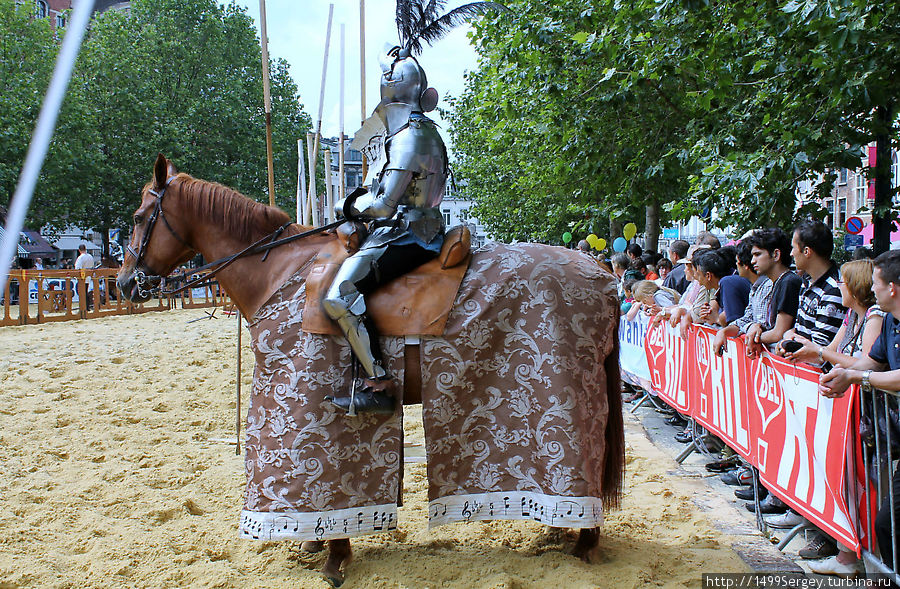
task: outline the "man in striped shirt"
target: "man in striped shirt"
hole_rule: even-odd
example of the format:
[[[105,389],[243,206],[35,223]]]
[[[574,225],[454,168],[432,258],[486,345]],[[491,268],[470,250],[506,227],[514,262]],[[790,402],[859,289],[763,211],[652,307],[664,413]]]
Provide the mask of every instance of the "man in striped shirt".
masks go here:
[[[793,329],[784,335],[786,340],[795,334],[806,338],[823,347],[831,343],[841,326],[846,312],[838,285],[840,281],[837,265],[830,259],[833,249],[833,237],[828,227],[820,221],[806,220],[796,226],[793,234],[791,254],[798,270],[804,275],[797,318]],[[783,350],[779,344],[778,352],[783,354]]]

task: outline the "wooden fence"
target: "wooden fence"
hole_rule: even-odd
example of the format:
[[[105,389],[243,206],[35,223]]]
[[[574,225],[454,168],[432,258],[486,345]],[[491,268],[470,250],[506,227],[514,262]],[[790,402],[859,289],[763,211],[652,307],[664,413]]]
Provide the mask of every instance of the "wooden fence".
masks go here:
[[[181,308],[198,308],[228,305],[228,299],[217,283],[204,287],[185,291],[176,297],[154,298],[142,304],[134,304],[123,299],[116,286],[117,269],[97,269],[93,270],[12,270],[6,293],[0,293],[1,302],[0,326],[33,324],[80,319],[89,319],[114,315],[129,315],[176,308],[180,300]]]

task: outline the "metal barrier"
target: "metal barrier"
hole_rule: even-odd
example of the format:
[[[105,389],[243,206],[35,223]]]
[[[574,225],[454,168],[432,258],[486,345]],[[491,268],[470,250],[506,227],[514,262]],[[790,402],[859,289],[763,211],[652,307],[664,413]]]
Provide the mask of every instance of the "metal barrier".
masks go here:
[[[228,301],[227,297],[217,283],[182,293],[181,297],[155,298],[141,304],[132,303],[122,298],[116,285],[117,269],[96,269],[92,270],[21,270],[11,272],[9,285],[6,293],[0,293],[0,326],[35,324],[119,315],[130,315],[175,308],[180,298],[182,308],[198,308],[222,306]]]
[[[848,486],[848,502],[859,506],[862,513],[857,519],[857,530],[863,540],[862,553],[867,573],[879,573],[890,575],[895,583],[900,584],[898,572],[898,535],[897,530],[900,505],[900,472],[894,462],[900,458],[900,417],[898,393],[876,390],[860,392],[859,399],[860,424],[853,430],[859,433],[851,439],[853,451],[848,455],[848,472],[851,476]],[[854,474],[858,472],[857,456],[862,458],[863,481],[858,481]],[[862,487],[861,494],[856,493]]]

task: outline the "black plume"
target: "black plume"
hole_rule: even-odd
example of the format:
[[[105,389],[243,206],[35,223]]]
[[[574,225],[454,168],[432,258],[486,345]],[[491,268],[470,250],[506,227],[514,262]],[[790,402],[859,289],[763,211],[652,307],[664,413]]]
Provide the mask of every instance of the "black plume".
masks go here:
[[[414,55],[421,54],[423,41],[430,45],[444,36],[453,28],[467,21],[476,16],[484,14],[492,10],[510,10],[505,6],[497,2],[483,1],[467,3],[441,16],[437,15],[444,6],[447,0],[397,0],[396,20],[402,47]]]

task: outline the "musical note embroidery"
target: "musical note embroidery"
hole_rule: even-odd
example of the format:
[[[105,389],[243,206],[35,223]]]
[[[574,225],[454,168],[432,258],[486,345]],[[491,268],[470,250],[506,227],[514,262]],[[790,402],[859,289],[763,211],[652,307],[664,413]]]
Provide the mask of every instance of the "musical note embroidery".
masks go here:
[[[528,519],[558,527],[574,527],[579,528],[599,526],[603,521],[603,512],[601,499],[594,497],[561,497],[529,492],[507,492],[449,496],[433,501],[429,504],[429,527],[460,521],[477,521],[495,519]]]
[[[351,508],[321,512],[258,512],[244,511],[241,515],[239,531],[241,537],[262,540],[323,540],[352,537],[360,535],[384,532],[395,530],[398,522],[396,504],[381,505]]]

